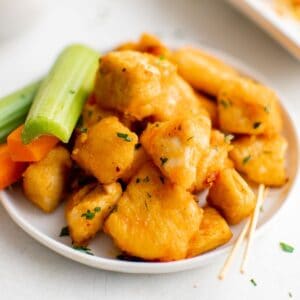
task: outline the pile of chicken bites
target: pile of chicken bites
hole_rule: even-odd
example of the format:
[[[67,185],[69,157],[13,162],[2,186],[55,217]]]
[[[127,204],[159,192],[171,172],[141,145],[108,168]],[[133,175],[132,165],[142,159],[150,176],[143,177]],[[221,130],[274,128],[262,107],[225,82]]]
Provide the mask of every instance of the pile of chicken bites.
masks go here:
[[[241,75],[234,69],[201,50],[187,47],[171,51],[152,35],[144,34],[137,43],[126,43],[101,57],[95,81],[94,91],[83,108],[81,125],[74,133],[73,142],[66,147],[59,145],[41,161],[31,165],[24,174],[23,187],[26,196],[46,212],[51,212],[57,207],[62,199],[67,199],[65,215],[73,245],[86,246],[97,233],[102,231],[110,236],[124,254],[148,261],[171,261],[195,256],[216,248],[228,242],[232,236],[230,225],[237,224],[252,214],[257,200],[251,187],[261,183],[267,186],[277,187],[286,184],[285,159],[287,142],[281,134],[282,122],[277,95],[265,86]],[[207,191],[206,205],[202,208],[197,201],[201,191]]]

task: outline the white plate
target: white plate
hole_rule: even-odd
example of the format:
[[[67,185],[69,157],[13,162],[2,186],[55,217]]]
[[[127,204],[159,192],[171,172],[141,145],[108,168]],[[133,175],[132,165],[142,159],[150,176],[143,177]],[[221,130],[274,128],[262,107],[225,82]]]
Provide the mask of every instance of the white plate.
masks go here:
[[[284,47],[293,55],[300,60],[300,20],[295,18],[290,14],[282,13],[284,14],[279,13],[276,7],[276,0],[226,0],[230,3],[260,26]]]
[[[71,248],[71,243],[69,237],[59,237],[60,229],[66,225],[64,218],[64,205],[61,205],[54,213],[47,215],[43,213],[24,198],[19,188],[0,192],[2,203],[10,216],[20,227],[35,239],[47,247],[62,255],[80,263],[101,269],[130,273],[165,273],[185,270],[203,266],[214,261],[216,257],[228,251],[230,247],[235,240],[241,228],[242,224],[232,227],[234,234],[233,239],[226,245],[203,255],[196,257],[179,261],[163,263],[145,262],[136,262],[120,261],[115,258],[119,252],[112,243],[111,239],[103,234],[99,233],[89,246],[92,250],[95,256],[91,256],[77,251]],[[295,181],[298,167],[299,155],[297,138],[295,128],[287,112],[283,107],[284,130],[284,134],[287,139],[289,144],[287,162],[287,170],[290,181],[285,186],[279,189],[271,189],[265,202],[263,211],[260,216],[257,233],[256,231],[256,236],[262,233],[275,221],[275,217],[287,200]],[[225,54],[212,49],[206,49],[234,66],[242,72],[269,85],[259,74],[235,59]],[[179,45],[174,42],[170,45]]]

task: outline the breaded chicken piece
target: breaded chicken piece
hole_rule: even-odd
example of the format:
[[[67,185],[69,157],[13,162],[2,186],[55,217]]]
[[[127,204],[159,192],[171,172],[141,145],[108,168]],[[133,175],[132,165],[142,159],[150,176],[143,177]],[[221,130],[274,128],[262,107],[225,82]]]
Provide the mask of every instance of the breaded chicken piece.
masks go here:
[[[168,179],[164,177],[152,163],[146,163],[133,178],[118,203],[117,209],[112,212],[105,223],[105,231],[109,234],[120,249],[130,255],[139,257],[146,260],[172,261],[185,258],[188,250],[190,240],[195,233],[199,228],[202,216],[202,211],[194,200],[192,195],[179,186],[170,183]]]
[[[100,106],[110,109],[115,109],[138,120],[142,120],[146,117],[152,116],[157,120],[165,120],[169,119],[178,113],[187,113],[191,111],[195,113],[200,110],[200,105],[192,89],[183,79],[179,77],[176,71],[176,67],[168,61],[146,53],[142,53],[134,51],[120,51],[118,52],[111,52],[102,57],[96,77],[95,92],[96,99]]]
[[[118,113],[112,110],[104,109],[95,103],[91,103],[88,101],[84,104],[82,112],[83,125],[83,129],[91,126],[99,122],[100,121],[104,118],[114,116],[119,117]]]
[[[232,233],[227,223],[223,217],[219,214],[217,210],[211,207],[203,207],[203,217],[199,229],[193,237],[190,242],[189,248],[187,256],[190,257],[196,256],[216,248],[223,245],[229,241],[232,237]]]
[[[287,147],[287,142],[285,138],[279,135],[275,135],[270,137],[260,136],[242,137],[233,142],[233,150],[230,151],[230,157],[234,163],[236,169],[246,175],[251,181],[264,184],[268,186],[281,186],[285,184],[287,180],[287,176],[285,168],[285,158]]]
[[[166,90],[162,98],[163,100],[159,105],[158,113],[154,115],[157,121],[164,121],[171,120],[179,116],[186,116],[188,117],[192,115],[205,115],[209,116],[206,110],[201,104],[194,91],[188,83],[180,76],[176,75],[169,82],[169,86]]]
[[[218,104],[219,122],[221,130],[232,133],[245,134],[273,134],[280,131],[282,127],[282,120],[278,103],[278,99],[275,93],[268,88],[260,84],[245,78],[237,78],[237,79],[229,81],[223,84],[218,96]]]
[[[120,123],[116,117],[109,117],[103,119],[88,129],[87,133],[83,133],[78,137],[77,137],[74,149],[72,153],[72,157],[78,164],[82,168],[97,178],[101,183],[106,184],[113,183],[122,176],[131,165],[134,159],[135,146],[138,140],[137,135],[131,131],[121,123]]]
[[[130,42],[124,43],[118,46],[116,50],[118,51],[129,50],[139,51],[140,52],[144,52],[155,55],[160,57],[161,61],[162,60],[170,56],[170,51],[159,39],[159,38],[154,35],[147,33],[143,33],[140,37],[138,41],[139,42]]]
[[[185,47],[179,49],[173,53],[172,59],[178,67],[178,73],[194,88],[204,92],[213,96],[217,96],[224,81],[229,80],[233,78],[238,75],[235,69],[227,65],[220,60],[208,54],[201,50],[189,47]]]
[[[157,103],[156,99],[160,97],[164,90],[166,85],[168,85],[169,78],[176,75],[176,67],[167,61],[162,61],[158,58],[149,54],[144,54],[134,51],[118,51],[110,52],[102,57],[96,78],[95,91],[96,100],[102,106],[106,108],[115,109],[135,117],[140,120],[155,113]]]
[[[130,166],[124,173],[121,178],[124,182],[128,183],[131,179],[137,172],[141,167],[143,165],[148,161],[151,161],[151,159],[149,155],[146,152],[140,143],[139,143],[135,145],[135,147],[134,158],[131,165]]]
[[[210,189],[208,194],[207,201],[209,204],[219,210],[229,224],[236,224],[240,222],[245,218],[249,216],[253,213],[255,207],[256,201],[255,196],[253,192],[247,183],[239,174],[234,168],[228,168],[221,171],[218,176],[216,180]]]
[[[105,219],[110,213],[121,196],[122,192],[121,184],[117,183],[113,183],[108,185],[91,184],[87,185],[72,195],[70,197],[65,208],[65,214],[72,242],[77,245],[86,245],[89,240],[94,237],[97,232],[101,230]]]
[[[152,158],[156,165],[166,177],[170,179],[171,182],[178,184],[187,189],[191,187],[191,185],[195,183],[197,174],[197,166],[199,161],[204,155],[206,150],[209,146],[211,127],[211,123],[208,117],[204,115],[200,115],[198,116],[182,117],[176,118],[172,121],[160,122],[149,124],[147,128],[143,133],[141,137],[141,142],[145,149]]]
[[[205,153],[200,160],[197,166],[197,175],[196,180],[191,190],[195,192],[200,191],[208,187],[210,187],[215,180],[221,170],[228,167],[232,167],[233,163],[229,160],[228,156],[228,152],[232,149],[232,145],[230,143],[230,139],[233,136],[227,136],[217,130],[211,130],[210,143],[209,148],[205,149]]]
[[[199,102],[200,102],[201,107],[207,112],[209,117],[210,117],[212,124],[212,125],[214,128],[218,127],[218,112],[217,103],[214,101],[203,95],[204,94],[197,93],[197,97]]]
[[[45,212],[49,213],[55,210],[63,198],[69,175],[72,163],[69,152],[63,146],[58,146],[53,149],[41,160],[39,162],[33,163],[27,168],[23,175],[23,188],[25,196],[36,205]]]

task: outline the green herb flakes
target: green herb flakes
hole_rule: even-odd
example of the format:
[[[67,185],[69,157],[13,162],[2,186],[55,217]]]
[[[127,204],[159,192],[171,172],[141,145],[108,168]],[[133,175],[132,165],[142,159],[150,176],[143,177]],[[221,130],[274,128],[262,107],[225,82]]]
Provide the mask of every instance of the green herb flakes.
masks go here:
[[[83,127],[82,127],[79,129],[81,133],[87,133],[88,129],[89,128]]]
[[[252,278],[250,281],[253,285],[253,286],[257,286],[257,285],[256,281]]]
[[[62,228],[59,236],[61,237],[65,236],[69,236],[69,230],[68,226],[66,226]]]
[[[291,292],[288,293],[289,297],[290,298],[294,297],[293,296]]]
[[[133,140],[127,135],[129,134],[123,133],[118,132],[117,135],[118,137],[123,139],[123,140],[127,142],[131,142]]]
[[[163,166],[168,160],[168,158],[166,157],[160,157],[161,165]]]
[[[261,123],[262,122],[256,122],[253,124],[253,128],[256,129],[260,127]]]
[[[85,214],[84,212],[81,216],[82,217],[84,217],[88,220],[92,220],[95,216],[95,212],[93,212],[88,209]]]
[[[90,248],[83,246],[79,246],[73,245],[73,249],[84,253],[90,255],[94,256],[94,254],[92,253]]]
[[[88,220],[92,220],[94,218],[96,213],[101,211],[101,207],[96,207],[92,210],[94,211],[91,211],[88,209],[85,214],[84,212],[81,216],[81,217],[85,217]]]
[[[228,101],[223,99],[222,98],[219,102],[225,109],[230,107],[231,105],[232,104]]]
[[[70,90],[69,93],[71,94],[75,94],[77,92],[74,90]]]
[[[281,248],[284,252],[293,253],[294,249],[294,247],[283,242],[280,242],[280,246]]]
[[[189,141],[193,139],[195,137],[192,136],[188,138],[187,141]]]
[[[245,164],[249,162],[251,158],[251,155],[247,155],[249,156],[244,157],[242,163]]]

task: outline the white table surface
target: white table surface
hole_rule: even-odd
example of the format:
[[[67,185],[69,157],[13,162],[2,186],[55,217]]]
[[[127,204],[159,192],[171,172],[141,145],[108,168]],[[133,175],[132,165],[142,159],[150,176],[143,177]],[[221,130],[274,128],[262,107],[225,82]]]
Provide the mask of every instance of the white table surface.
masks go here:
[[[184,38],[200,42],[221,49],[243,60],[266,76],[285,97],[286,101],[285,105],[300,128],[300,64],[258,28],[221,0],[193,0],[187,1],[161,0],[67,1],[44,1],[40,11],[41,15],[34,20],[35,24],[18,35],[5,40],[0,40],[0,96],[38,77],[44,73],[63,46],[71,42],[83,42],[100,49],[105,49],[118,42],[137,37],[140,32],[147,31],[158,33],[161,37]],[[201,269],[172,274],[158,275],[132,275],[113,273],[90,268],[61,257],[38,243],[17,227],[0,206],[0,299],[167,299],[231,299],[290,299],[288,293],[292,293],[294,299],[300,299],[300,238],[299,197],[291,198],[270,231],[255,242],[250,262],[249,272],[245,276],[238,273],[238,259],[224,282],[219,281],[216,277],[225,257],[219,259],[213,264]],[[279,247],[280,240],[292,244],[296,249],[293,254],[283,253]],[[249,282],[252,277],[257,283],[256,288]],[[299,184],[295,196],[300,193]]]

